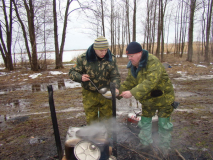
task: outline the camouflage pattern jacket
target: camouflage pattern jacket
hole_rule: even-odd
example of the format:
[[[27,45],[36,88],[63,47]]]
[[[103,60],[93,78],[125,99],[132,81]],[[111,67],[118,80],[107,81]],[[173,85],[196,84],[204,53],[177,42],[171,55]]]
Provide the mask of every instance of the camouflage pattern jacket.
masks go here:
[[[158,58],[153,55],[148,53],[148,51],[144,50],[143,49],[143,54],[141,59],[139,63],[139,67],[137,68],[132,65],[130,61],[127,66],[128,70],[128,75],[126,79],[121,85],[119,92],[125,91],[129,90],[136,99],[139,100],[142,105],[147,106],[154,106],[159,107],[165,105],[169,105],[173,103],[174,101],[174,90],[165,68],[159,60]],[[159,90],[163,93],[154,97],[152,93],[158,93]]]
[[[87,74],[91,77],[90,78],[98,88],[99,89],[103,88],[104,87],[108,87],[109,89],[110,83],[110,82],[114,82],[116,84],[116,88],[120,88],[120,74],[119,74],[115,56],[111,53],[109,49],[108,50],[104,58],[100,59],[97,57],[92,44],[85,53],[79,56],[78,56],[76,64],[73,68],[70,69],[69,74],[70,79],[74,81],[79,82],[81,83],[83,88],[87,90],[93,91],[97,91],[96,89],[90,81],[82,82],[82,74]]]

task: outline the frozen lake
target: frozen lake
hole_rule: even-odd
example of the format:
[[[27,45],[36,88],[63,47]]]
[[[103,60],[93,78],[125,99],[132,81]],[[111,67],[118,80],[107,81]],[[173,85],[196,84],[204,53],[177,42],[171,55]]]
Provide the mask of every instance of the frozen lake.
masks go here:
[[[72,50],[64,51],[63,54],[63,60],[61,61],[65,62],[68,62],[75,58],[79,55],[87,51],[85,50],[87,49],[82,49],[80,50]],[[27,62],[28,60],[28,56],[25,52],[25,54],[16,54],[18,53],[14,54],[16,55],[12,54],[12,58],[13,62],[17,63],[22,62],[20,61]],[[53,51],[51,51],[46,53],[46,59],[54,59],[55,61],[55,52]],[[38,53],[38,59],[45,59],[45,53]],[[3,59],[1,55],[0,58],[0,64],[3,64]]]

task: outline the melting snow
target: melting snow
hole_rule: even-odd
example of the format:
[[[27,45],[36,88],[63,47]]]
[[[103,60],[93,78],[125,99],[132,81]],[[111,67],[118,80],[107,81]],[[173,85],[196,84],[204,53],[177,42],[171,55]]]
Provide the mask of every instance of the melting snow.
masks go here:
[[[207,66],[203,65],[201,65],[193,64],[198,67],[202,67],[207,68]]]
[[[57,71],[50,71],[50,74],[54,75],[63,74],[63,72]]]
[[[184,80],[200,80],[209,79],[213,79],[213,75],[199,75],[201,76],[195,75],[187,75],[186,76],[187,72],[179,71],[176,72],[180,74],[181,74],[182,77],[175,78],[173,79],[181,81]]]
[[[33,79],[37,78],[39,76],[43,74],[40,73],[36,73],[29,76],[29,77]]]

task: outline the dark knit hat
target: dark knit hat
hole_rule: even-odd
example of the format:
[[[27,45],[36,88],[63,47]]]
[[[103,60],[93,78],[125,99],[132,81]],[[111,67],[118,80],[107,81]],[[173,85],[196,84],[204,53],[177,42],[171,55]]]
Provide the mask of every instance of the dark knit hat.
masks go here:
[[[126,50],[126,54],[134,54],[142,51],[142,49],[141,45],[137,42],[132,42],[127,46]]]
[[[103,36],[98,37],[97,39],[95,39],[93,47],[96,51],[97,50],[108,49],[109,45],[107,39]]]

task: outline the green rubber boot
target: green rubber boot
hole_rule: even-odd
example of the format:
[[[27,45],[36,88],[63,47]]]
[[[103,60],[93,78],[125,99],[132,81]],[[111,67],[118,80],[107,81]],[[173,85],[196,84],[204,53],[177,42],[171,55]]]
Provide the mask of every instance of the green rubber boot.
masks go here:
[[[158,120],[158,132],[160,140],[159,146],[161,149],[168,150],[170,149],[171,135],[171,133],[173,129],[173,125],[170,121],[170,117],[166,118],[163,118],[159,117]]]
[[[141,116],[141,120],[138,123],[138,125],[140,128],[141,129],[139,135],[138,135],[143,146],[147,146],[153,143],[152,136],[152,117],[145,117]]]

